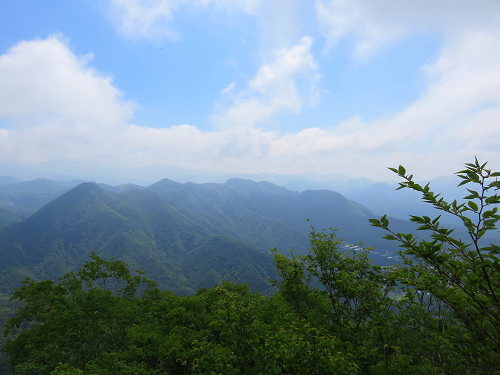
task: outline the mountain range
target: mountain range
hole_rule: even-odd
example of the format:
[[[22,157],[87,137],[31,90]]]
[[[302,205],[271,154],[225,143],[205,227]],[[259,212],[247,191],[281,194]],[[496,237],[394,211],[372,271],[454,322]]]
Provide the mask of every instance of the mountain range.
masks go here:
[[[54,279],[86,262],[92,252],[126,261],[132,269],[141,268],[162,287],[180,294],[191,294],[201,287],[209,287],[228,276],[250,284],[252,288],[265,293],[271,293],[268,279],[275,276],[269,249],[274,248],[287,255],[290,249],[299,254],[307,253],[309,245],[308,235],[312,224],[316,229],[337,228],[339,237],[344,239],[346,246],[362,240],[368,246],[376,246],[370,255],[377,264],[388,265],[395,261],[396,244],[382,239],[384,232],[368,225],[368,218],[378,217],[373,212],[336,192],[327,190],[292,191],[268,182],[262,182],[233,178],[224,183],[181,183],[165,179],[146,187],[130,184],[116,186],[76,181],[62,182],[40,179],[24,182],[15,182],[0,186],[0,210],[5,224],[0,228],[0,291],[9,293],[27,276],[37,279]],[[402,232],[414,231],[415,227],[410,221],[391,219],[391,226]]]

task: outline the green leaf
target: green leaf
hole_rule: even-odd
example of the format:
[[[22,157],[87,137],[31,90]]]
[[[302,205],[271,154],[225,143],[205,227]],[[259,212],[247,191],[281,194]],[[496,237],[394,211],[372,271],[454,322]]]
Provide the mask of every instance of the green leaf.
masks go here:
[[[494,254],[500,254],[500,246],[499,246],[495,244],[491,244],[489,245],[491,246],[482,248],[482,250],[485,250],[490,252]]]
[[[467,205],[474,211],[478,211],[478,206],[475,202],[471,201],[467,202]]]
[[[405,168],[401,165],[400,165],[398,170],[398,174],[402,176],[404,176],[406,172]]]
[[[484,226],[489,228],[490,229],[494,229],[495,223],[499,220],[497,219],[492,219],[488,220],[485,220],[484,225]]]
[[[475,182],[479,181],[479,177],[476,173],[469,171],[468,170],[467,175],[471,181]]]
[[[387,220],[386,215],[383,215],[380,220],[380,221],[383,225],[384,227],[388,227],[389,223],[388,218]]]
[[[432,224],[436,225],[437,223],[438,225],[438,221],[441,217],[441,216],[440,214],[439,216],[432,220]]]
[[[388,235],[384,235],[382,238],[384,239],[391,240],[400,240],[395,236],[390,234],[386,234]]]
[[[493,204],[500,203],[500,197],[496,195],[488,197],[487,197],[485,201],[488,204]]]

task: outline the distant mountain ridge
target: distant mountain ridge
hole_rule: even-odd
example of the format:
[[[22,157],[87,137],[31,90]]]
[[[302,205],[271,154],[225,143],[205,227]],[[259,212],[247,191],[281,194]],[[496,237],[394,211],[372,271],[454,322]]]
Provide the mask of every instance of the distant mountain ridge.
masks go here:
[[[21,182],[24,180],[11,176],[0,176],[0,186],[2,186],[19,182]]]
[[[194,170],[170,166],[120,167],[94,163],[63,161],[53,161],[41,163],[35,165],[18,163],[11,161],[2,161],[0,165],[0,173],[10,174],[14,176],[0,177],[0,187],[3,179],[11,179],[18,177],[26,179],[42,176],[49,177],[71,187],[77,186],[73,181],[64,182],[63,179],[72,180],[82,179],[89,181],[100,181],[103,188],[113,192],[119,192],[134,187],[153,187],[152,181],[157,181],[165,175],[181,184],[190,181],[197,183],[223,183],[233,178],[257,181],[267,181],[294,191],[301,192],[307,190],[330,190],[338,192],[348,198],[363,205],[378,215],[387,214],[398,219],[408,219],[410,214],[427,215],[433,215],[435,211],[431,207],[423,203],[415,192],[405,191],[394,191],[398,185],[396,182],[376,182],[364,177],[354,178],[339,173],[325,174],[310,173],[294,174],[261,173],[253,174],[245,173],[241,174]],[[431,188],[438,192],[442,192],[444,197],[449,200],[460,199],[467,194],[465,190],[456,188],[460,181],[456,176],[437,177],[431,181]],[[34,201],[32,205],[21,212],[19,208],[20,202],[16,201],[13,208],[9,199],[6,205],[0,191],[0,207],[12,210],[22,216],[30,215],[42,206],[46,201],[40,202]],[[453,225],[461,224],[457,220],[450,218],[445,219]],[[457,195],[459,191],[465,193]],[[430,181],[420,182],[425,184]]]
[[[161,286],[179,293],[193,293],[199,286],[205,286],[229,274],[266,292],[270,291],[267,279],[273,276],[272,262],[268,249],[275,247],[285,255],[291,249],[299,253],[305,253],[309,246],[308,235],[310,228],[307,217],[316,228],[338,227],[341,238],[352,244],[362,239],[369,245],[377,245],[379,252],[373,257],[378,263],[389,264],[388,256],[397,249],[390,243],[379,238],[384,234],[368,225],[368,219],[375,216],[371,211],[337,193],[328,190],[316,191],[294,192],[268,182],[257,182],[239,179],[230,179],[224,184],[208,184],[180,183],[165,179],[148,187],[129,185],[114,187],[92,183],[83,183],[68,191],[44,206],[39,211],[20,222],[0,227],[0,284],[5,292],[11,291],[25,275],[35,278],[55,278],[82,265],[92,251],[125,260],[133,268],[142,268],[151,277],[158,280]],[[409,222],[395,221],[404,231],[413,228]],[[39,185],[50,193],[55,185],[44,181]]]

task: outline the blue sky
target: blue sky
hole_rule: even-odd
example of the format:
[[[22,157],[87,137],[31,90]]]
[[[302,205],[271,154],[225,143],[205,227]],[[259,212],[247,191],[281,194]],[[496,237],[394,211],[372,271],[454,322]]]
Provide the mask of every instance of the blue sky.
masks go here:
[[[0,161],[12,160],[31,164],[54,160],[75,160],[123,166],[167,165],[224,172],[259,173],[342,173],[355,177],[363,176],[378,180],[393,179],[386,167],[401,164],[423,179],[450,174],[475,157],[490,161],[491,168],[500,167],[500,2],[452,0],[405,2],[393,0],[274,0],[83,0],[46,2],[19,0],[0,4]]]

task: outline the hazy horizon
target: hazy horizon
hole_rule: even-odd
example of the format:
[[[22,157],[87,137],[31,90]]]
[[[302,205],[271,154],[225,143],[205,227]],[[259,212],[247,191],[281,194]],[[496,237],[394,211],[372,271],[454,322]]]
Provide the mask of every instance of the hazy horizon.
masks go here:
[[[350,186],[357,190],[375,183],[383,183],[395,185],[402,180],[395,176],[391,180],[374,180],[363,177],[353,177],[338,173],[322,174],[313,173],[291,174],[267,173],[236,173],[198,170],[167,166],[123,167],[95,163],[64,161],[53,161],[30,165],[0,161],[0,177],[13,177],[25,181],[35,180],[40,178],[63,182],[80,181],[102,183],[115,186],[129,183],[144,186],[148,186],[166,178],[181,183],[191,182],[196,183],[224,183],[229,179],[234,178],[249,179],[257,182],[268,181],[280,186],[298,186],[302,183],[309,188],[331,188],[331,183],[335,183],[335,186],[345,186],[344,194]],[[439,176],[433,179],[417,179],[418,182],[438,181],[442,180],[455,179],[457,176]]]

